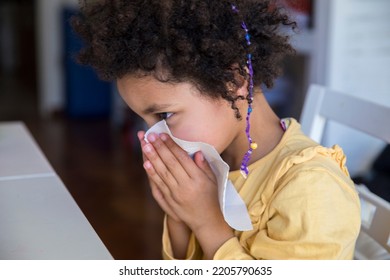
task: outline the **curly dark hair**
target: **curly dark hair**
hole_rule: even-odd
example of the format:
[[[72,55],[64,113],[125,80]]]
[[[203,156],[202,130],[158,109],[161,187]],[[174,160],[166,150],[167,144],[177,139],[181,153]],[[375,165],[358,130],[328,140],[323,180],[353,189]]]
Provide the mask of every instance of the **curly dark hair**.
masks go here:
[[[72,19],[73,28],[81,37],[85,43],[85,47],[78,55],[78,61],[82,64],[91,65],[97,72],[100,78],[106,80],[115,80],[128,74],[137,75],[152,75],[162,82],[191,82],[203,93],[213,98],[222,97],[230,102],[238,118],[242,118],[235,104],[237,98],[233,91],[243,85],[244,79],[247,79],[246,62],[247,54],[251,53],[254,72],[253,80],[255,85],[265,85],[272,88],[274,80],[281,72],[280,62],[283,57],[295,52],[289,43],[289,37],[281,31],[284,26],[295,28],[295,23],[290,21],[283,9],[266,0],[237,0],[233,1],[216,0],[96,0],[88,2],[84,0],[81,4],[81,13]],[[251,45],[247,45],[241,22],[246,22],[250,35]],[[232,3],[237,7],[238,13],[232,10]]]

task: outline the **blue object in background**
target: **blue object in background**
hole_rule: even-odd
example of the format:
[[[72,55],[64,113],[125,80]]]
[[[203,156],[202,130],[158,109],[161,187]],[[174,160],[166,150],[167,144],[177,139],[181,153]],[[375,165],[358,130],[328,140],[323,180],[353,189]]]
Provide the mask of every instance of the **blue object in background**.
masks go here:
[[[65,69],[66,113],[68,117],[75,118],[106,117],[108,118],[110,114],[111,102],[111,83],[99,80],[99,79],[96,73],[91,67],[78,64],[75,59],[75,56],[82,47],[83,45],[82,41],[74,32],[70,24],[70,18],[77,13],[77,10],[66,7],[63,9],[64,43],[65,47],[64,51],[65,61]]]

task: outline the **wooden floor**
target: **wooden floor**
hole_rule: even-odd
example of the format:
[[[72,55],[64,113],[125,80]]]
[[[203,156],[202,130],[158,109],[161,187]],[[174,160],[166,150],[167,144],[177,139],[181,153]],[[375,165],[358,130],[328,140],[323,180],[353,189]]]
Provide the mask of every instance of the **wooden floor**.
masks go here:
[[[161,259],[161,237],[163,214],[151,195],[142,166],[138,143],[134,143],[133,130],[111,125],[109,120],[102,119],[74,120],[59,117],[42,120],[38,116],[34,97],[24,92],[20,94],[20,88],[7,84],[3,79],[0,83],[0,121],[21,120],[26,124],[53,167],[63,181],[78,204],[112,255],[116,259]]]

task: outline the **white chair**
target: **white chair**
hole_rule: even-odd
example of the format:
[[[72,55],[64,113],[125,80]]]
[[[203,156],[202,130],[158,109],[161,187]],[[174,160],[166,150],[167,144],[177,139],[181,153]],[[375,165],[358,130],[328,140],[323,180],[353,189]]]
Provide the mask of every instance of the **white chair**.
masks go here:
[[[355,259],[390,259],[390,203],[374,194],[364,185],[356,185],[361,201],[362,217],[361,232],[357,241],[355,253]]]
[[[304,105],[300,120],[303,132],[317,142],[321,143],[323,134],[327,121],[331,120],[353,128],[390,143],[390,126],[387,121],[390,121],[390,108],[335,91],[319,85],[311,85],[306,96]],[[355,253],[355,259],[390,259],[390,203],[371,192],[365,186],[359,185],[357,188],[361,202],[362,214],[362,221],[361,232],[357,241]]]

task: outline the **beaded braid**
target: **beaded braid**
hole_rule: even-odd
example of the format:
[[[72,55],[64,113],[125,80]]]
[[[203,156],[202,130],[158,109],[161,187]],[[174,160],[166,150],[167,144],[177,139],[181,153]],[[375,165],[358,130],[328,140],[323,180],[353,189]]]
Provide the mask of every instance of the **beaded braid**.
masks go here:
[[[254,75],[252,64],[252,54],[248,52],[247,57],[247,65],[249,73],[249,91],[247,97],[248,105],[248,109],[246,119],[246,127],[245,131],[248,141],[249,146],[248,150],[243,157],[240,168],[241,173],[246,179],[249,173],[248,164],[252,154],[253,150],[257,149],[257,143],[253,142],[253,141],[250,135],[250,116],[252,112],[253,94],[253,90],[254,86],[253,81],[253,73]],[[245,32],[245,39],[248,46],[252,45],[251,44],[249,31],[245,22],[243,20],[241,26]],[[232,10],[237,13],[240,12],[235,5],[232,5]]]

